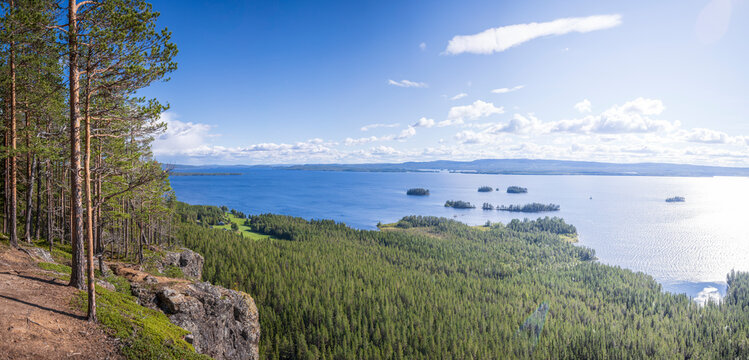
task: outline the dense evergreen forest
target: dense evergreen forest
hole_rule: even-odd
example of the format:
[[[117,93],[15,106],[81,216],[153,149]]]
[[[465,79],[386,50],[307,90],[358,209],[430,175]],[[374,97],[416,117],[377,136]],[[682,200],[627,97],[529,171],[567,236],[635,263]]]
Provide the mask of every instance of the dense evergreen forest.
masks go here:
[[[503,205],[501,206],[497,206],[496,209],[501,211],[518,212],[526,212],[530,213],[537,212],[541,212],[556,211],[560,210],[560,206],[555,204],[530,203],[532,204],[518,205],[511,205],[507,206]]]
[[[253,230],[272,237],[255,241],[230,232],[214,230],[196,219],[217,214],[219,208],[179,205],[179,213],[184,222],[178,226],[177,240],[205,255],[204,279],[251,293],[259,307],[262,332],[261,357],[271,359],[446,358],[465,359],[491,359],[499,357],[568,358],[746,358],[749,354],[749,274],[735,273],[728,274],[728,293],[723,303],[700,307],[684,295],[665,294],[651,276],[596,263],[593,250],[567,243],[561,236],[577,231],[557,217],[473,227],[443,218],[413,216],[401,219],[396,226],[383,225],[381,231],[356,230],[330,220],[312,220],[270,214],[248,217]]]
[[[178,48],[170,41],[170,32],[155,26],[159,15],[147,2],[140,0],[91,0],[87,1],[12,0],[0,2],[0,88],[2,123],[2,230],[14,248],[22,241],[30,242],[34,239],[46,239],[51,248],[62,242],[72,250],[70,286],[93,289],[95,259],[126,257],[142,261],[143,246],[170,240],[174,200],[168,185],[167,173],[151,158],[150,145],[154,137],[165,129],[158,116],[168,107],[155,100],[139,96],[137,91],[166,78],[176,67],[174,60]],[[89,320],[95,320],[94,291],[89,291]]]

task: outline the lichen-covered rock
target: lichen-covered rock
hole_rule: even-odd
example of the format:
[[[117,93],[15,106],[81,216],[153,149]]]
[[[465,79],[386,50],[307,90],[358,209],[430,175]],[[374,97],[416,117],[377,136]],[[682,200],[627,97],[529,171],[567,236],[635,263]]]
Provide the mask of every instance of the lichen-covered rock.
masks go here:
[[[116,289],[114,285],[106,281],[100,280],[96,280],[96,284],[99,286],[104,288],[110,291],[116,291]]]
[[[31,256],[35,258],[44,262],[54,263],[55,261],[48,251],[37,247],[32,247],[23,250],[26,252]]]
[[[182,249],[178,252],[167,252],[162,263],[162,267],[171,266],[178,267],[182,272],[186,278],[194,280],[200,280],[202,276],[202,270],[204,262],[204,258],[200,254],[188,249]]]
[[[162,310],[173,323],[192,333],[184,339],[192,344],[197,352],[208,355],[216,359],[259,359],[258,347],[260,334],[258,311],[252,297],[245,293],[227,289],[204,282],[193,283],[185,280],[155,277],[138,270],[121,266],[113,266],[112,270],[117,274],[129,280],[133,294],[141,305]]]
[[[258,312],[253,299],[248,295],[244,293],[219,287],[204,282],[188,285],[181,293],[174,289],[167,288],[160,291],[157,297],[159,302],[158,306],[167,314],[172,322],[192,333],[192,344],[199,353],[205,354],[217,359],[259,359],[258,346],[260,334]]]

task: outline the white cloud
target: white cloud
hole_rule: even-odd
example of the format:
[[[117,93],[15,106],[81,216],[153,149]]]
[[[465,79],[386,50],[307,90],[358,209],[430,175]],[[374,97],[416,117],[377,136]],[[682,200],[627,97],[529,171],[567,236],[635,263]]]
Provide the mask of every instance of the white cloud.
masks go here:
[[[475,35],[459,35],[451,38],[444,53],[455,55],[463,53],[486,54],[505,51],[509,48],[540,37],[560,35],[574,32],[583,33],[615,27],[622,23],[621,15],[615,14],[613,15],[601,15],[573,18],[562,18],[548,22],[538,23],[518,24],[489,29]]]
[[[469,95],[466,93],[460,93],[450,98],[450,100],[457,100],[465,97]]]
[[[419,45],[420,50],[424,51],[425,50],[427,45],[426,44],[425,42],[421,42]]]
[[[369,150],[369,154],[374,155],[393,155],[398,154],[401,152],[391,147],[380,145],[381,146],[374,147]]]
[[[495,107],[493,103],[488,103],[477,99],[475,102],[469,105],[451,107],[446,120],[440,122],[437,126],[447,126],[457,124],[462,124],[466,120],[473,120],[495,114],[500,114],[504,113],[504,107]]]
[[[363,137],[354,139],[349,137],[344,140],[344,144],[348,146],[368,143],[375,142],[380,140],[381,139],[375,136],[370,136],[372,137]]]
[[[346,138],[343,143],[348,146],[358,145],[375,142],[396,140],[401,141],[414,136],[416,134],[416,130],[414,126],[409,125],[406,129],[402,130],[399,134],[392,134],[379,137],[375,136],[356,138]]]
[[[423,117],[411,126],[416,127],[422,127],[429,128],[434,127],[435,123],[434,119]]]
[[[543,131],[543,124],[532,113],[525,116],[518,114],[514,114],[512,119],[508,123],[497,124],[487,129],[486,132],[494,134],[501,133],[528,134]]]
[[[212,126],[205,124],[179,121],[176,114],[172,112],[165,112],[160,115],[160,121],[166,123],[167,127],[166,131],[156,137],[152,145],[152,150],[155,156],[171,155],[178,154],[204,145],[207,138],[211,137],[210,131]]]
[[[396,123],[391,124],[377,123],[375,124],[371,124],[363,126],[360,130],[364,132],[377,128],[392,128],[400,126],[400,124]]]
[[[589,133],[614,134],[627,133],[645,133],[676,130],[680,125],[679,121],[672,122],[650,118],[654,115],[658,115],[665,109],[661,100],[653,99],[638,98],[619,106],[614,106],[599,115],[590,115],[580,119],[558,121],[551,124],[551,132]]]
[[[575,104],[574,107],[578,112],[582,113],[591,112],[592,110],[592,106],[591,102],[587,99],[582,100],[582,101]]]
[[[708,129],[702,128],[695,128],[685,133],[685,137],[686,141],[699,143],[718,144],[725,144],[733,142],[740,142],[744,139],[733,138],[724,132]]]
[[[486,143],[491,141],[495,139],[495,136],[493,136],[484,132],[477,132],[470,130],[465,130],[457,133],[454,137],[456,140],[463,144],[477,144]]]
[[[422,82],[416,82],[408,80],[394,81],[396,80],[389,79],[387,84],[400,87],[404,87],[409,88],[407,87],[425,88],[429,86],[426,83]]]
[[[519,90],[525,87],[523,86],[525,85],[520,85],[510,88],[502,88],[494,89],[490,92],[497,94],[502,94],[511,92]]]

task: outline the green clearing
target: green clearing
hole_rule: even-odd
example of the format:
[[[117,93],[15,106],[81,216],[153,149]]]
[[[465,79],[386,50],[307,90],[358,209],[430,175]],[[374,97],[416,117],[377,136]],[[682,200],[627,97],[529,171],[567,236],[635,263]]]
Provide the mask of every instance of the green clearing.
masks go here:
[[[233,223],[238,225],[239,229],[236,233],[241,234],[244,238],[248,238],[254,240],[258,240],[267,239],[271,236],[261,234],[256,232],[252,231],[251,227],[244,225],[245,219],[238,218],[230,213],[225,213],[228,221],[225,225],[217,225],[211,226],[215,229],[223,229],[231,232],[231,224]]]

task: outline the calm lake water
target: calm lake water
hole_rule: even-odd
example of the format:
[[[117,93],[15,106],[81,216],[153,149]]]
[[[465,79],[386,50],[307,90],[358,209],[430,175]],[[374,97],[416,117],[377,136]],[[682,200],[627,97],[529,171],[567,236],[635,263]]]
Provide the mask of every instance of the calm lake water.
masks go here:
[[[310,218],[335,219],[355,228],[376,229],[376,222],[391,223],[407,215],[431,215],[453,218],[472,225],[484,224],[488,220],[506,222],[514,218],[535,218],[540,215],[481,210],[483,202],[507,205],[535,202],[560,204],[561,211],[541,215],[559,216],[577,227],[581,244],[593,248],[601,262],[651,274],[667,291],[685,293],[699,299],[725,293],[725,275],[732,269],[749,271],[749,190],[749,178],[727,177],[699,178],[603,176],[556,176],[431,173],[322,172],[228,167],[187,170],[205,172],[242,172],[240,176],[172,176],[171,183],[179,200],[192,204],[223,205],[251,214],[274,213]],[[476,205],[478,209],[462,210],[443,207],[446,200],[466,200]],[[413,187],[429,188],[431,195],[426,197],[405,196],[405,190]],[[510,184],[529,188],[528,194],[508,194],[504,191]],[[686,203],[665,203],[665,197],[686,196]],[[484,184],[501,190],[489,193],[479,193],[476,189]]]

